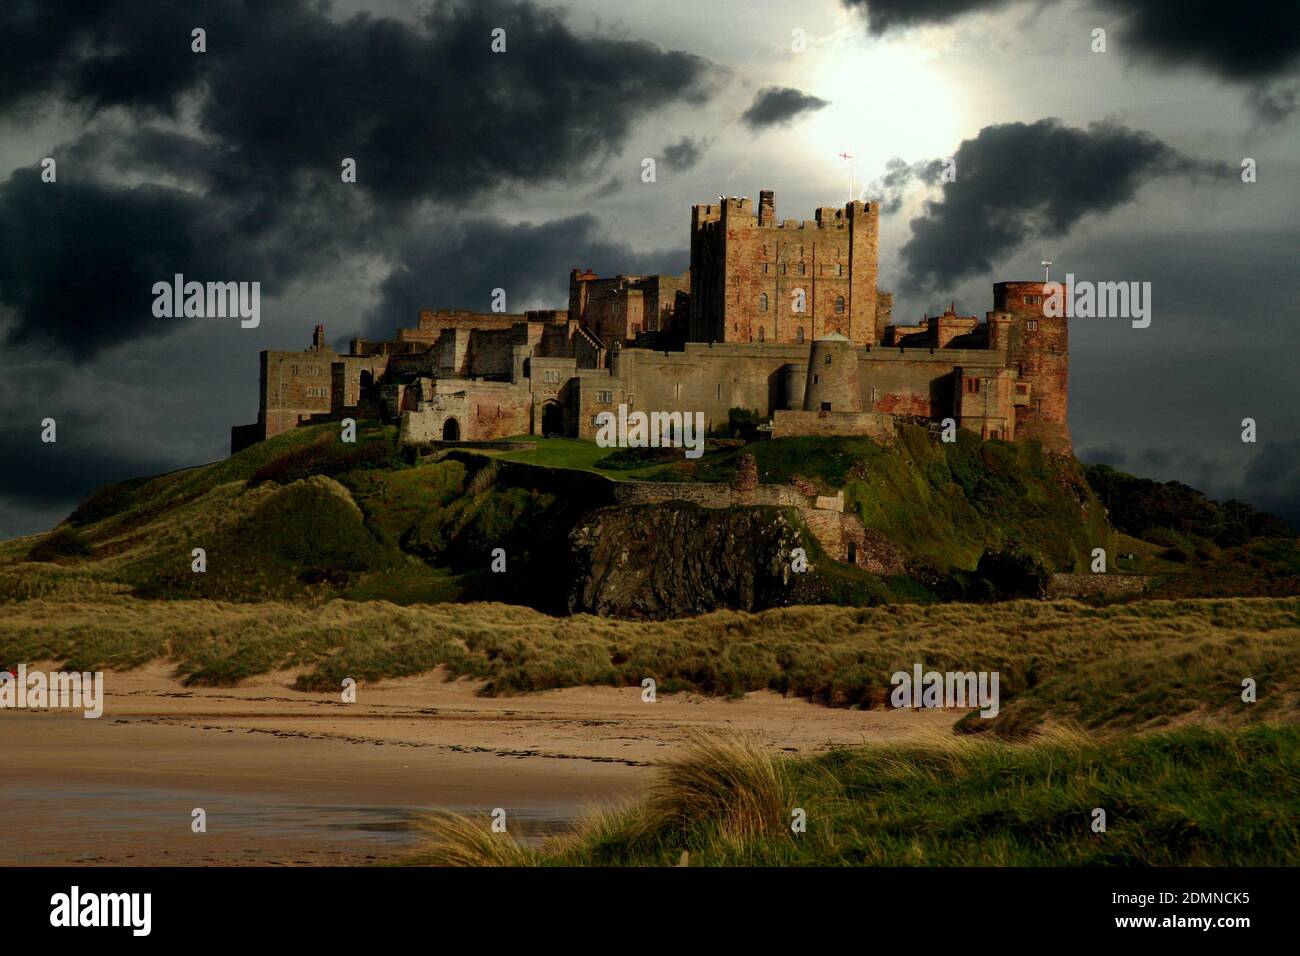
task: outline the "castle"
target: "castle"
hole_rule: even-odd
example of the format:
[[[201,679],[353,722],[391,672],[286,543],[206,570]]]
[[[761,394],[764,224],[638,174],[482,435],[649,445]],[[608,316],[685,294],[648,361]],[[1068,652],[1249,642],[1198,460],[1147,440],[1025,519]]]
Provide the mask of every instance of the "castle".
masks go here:
[[[813,220],[776,220],[773,192],[762,191],[756,208],[747,196],[692,207],[689,269],[683,276],[599,276],[576,268],[570,275],[568,308],[514,314],[422,310],[416,327],[380,343],[354,338],[346,355],[330,349],[319,324],[307,351],[262,351],[258,422],[232,428],[232,452],[302,424],[354,417],[400,422],[403,441],[488,441],[525,434],[594,438],[599,412],[625,406],[646,411],[703,413],[710,432],[727,428],[730,409],[742,408],[771,423],[771,435],[867,435],[890,438],[897,417],[936,423],[948,418],[988,439],[1037,439],[1051,451],[1069,451],[1067,319],[1044,315],[1044,282],[998,282],[985,321],[948,310],[912,326],[892,323],[892,296],[877,289],[879,204],[859,201],[818,209]]]

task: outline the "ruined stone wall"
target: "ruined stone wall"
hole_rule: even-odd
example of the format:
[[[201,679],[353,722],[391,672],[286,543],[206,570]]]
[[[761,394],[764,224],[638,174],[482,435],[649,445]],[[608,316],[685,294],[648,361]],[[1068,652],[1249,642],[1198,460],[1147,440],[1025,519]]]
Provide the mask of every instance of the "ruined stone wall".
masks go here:
[[[807,508],[807,499],[792,485],[760,484],[750,492],[737,492],[727,485],[698,482],[658,482],[629,481],[616,483],[614,490],[615,500],[620,504],[648,504],[683,501],[710,508],[724,508],[739,505],[764,505],[769,506]]]
[[[487,441],[530,432],[532,419],[532,399],[527,389],[502,383],[456,383],[460,386],[454,391],[449,383],[438,383],[439,392],[429,400],[420,402],[416,410],[402,412],[400,436],[402,442],[420,442],[448,440],[469,441]],[[449,434],[445,429],[449,420],[455,420],[454,433]]]

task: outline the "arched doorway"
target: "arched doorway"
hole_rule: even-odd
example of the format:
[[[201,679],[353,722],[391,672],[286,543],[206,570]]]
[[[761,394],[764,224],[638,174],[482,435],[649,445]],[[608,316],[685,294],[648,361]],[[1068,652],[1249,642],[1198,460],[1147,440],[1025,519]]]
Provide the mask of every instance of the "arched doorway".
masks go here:
[[[544,437],[560,436],[564,433],[563,411],[557,402],[547,402],[542,407],[542,413],[541,430]]]
[[[442,431],[442,439],[445,441],[456,441],[460,440],[460,427],[458,421],[453,418],[448,418],[444,423]]]

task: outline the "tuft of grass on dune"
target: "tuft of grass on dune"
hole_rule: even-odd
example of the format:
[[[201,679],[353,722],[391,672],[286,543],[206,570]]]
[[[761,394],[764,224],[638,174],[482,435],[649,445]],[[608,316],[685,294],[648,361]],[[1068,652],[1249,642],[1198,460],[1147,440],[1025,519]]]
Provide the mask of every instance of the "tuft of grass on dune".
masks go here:
[[[574,686],[639,687],[643,677],[653,677],[661,690],[733,696],[764,689],[838,706],[887,707],[892,673],[921,664],[929,671],[998,671],[1002,709],[995,719],[967,717],[959,727],[1009,737],[1025,736],[1051,721],[1070,721],[1104,732],[1155,728],[1202,720],[1233,725],[1300,716],[1300,598],[1154,601],[1092,607],[1071,601],[887,606],[871,608],[795,607],[750,614],[726,611],[666,622],[632,622],[587,616],[551,617],[520,606],[492,604],[398,606],[382,601],[267,602],[151,601],[107,593],[69,603],[40,597],[9,605],[0,620],[0,660],[65,660],[78,670],[129,668],[157,658],[171,659],[190,682],[229,683],[266,671],[298,667],[300,689],[334,691],[345,676],[362,681],[419,674],[442,666],[448,675],[484,681],[484,694],[503,695]],[[1241,683],[1248,676],[1257,682],[1258,702],[1241,701]]]
[[[838,750],[813,759],[785,759],[742,739],[701,740],[680,759],[669,762],[647,798],[633,806],[597,811],[574,831],[526,851],[474,818],[447,816],[431,829],[432,842],[410,861],[434,865],[733,866],[861,865],[878,866],[1293,866],[1300,862],[1300,820],[1294,795],[1300,791],[1300,728],[1259,727],[1241,731],[1211,731],[1198,728],[1101,742],[1056,728],[1028,745],[961,737],[924,743]],[[803,811],[807,829],[797,834],[791,827],[797,809]],[[1105,833],[1092,828],[1098,807],[1106,812]]]

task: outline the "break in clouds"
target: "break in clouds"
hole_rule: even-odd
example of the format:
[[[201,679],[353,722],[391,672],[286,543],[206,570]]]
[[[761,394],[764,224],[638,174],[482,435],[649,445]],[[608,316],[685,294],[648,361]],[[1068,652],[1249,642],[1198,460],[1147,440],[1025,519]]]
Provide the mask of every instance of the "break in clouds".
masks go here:
[[[1115,34],[1117,50],[1136,65],[1152,69],[1189,68],[1247,87],[1246,102],[1266,121],[1277,122],[1296,108],[1298,87],[1295,74],[1300,65],[1300,5],[1292,0],[1260,0],[1244,6],[1215,0],[1089,0],[1089,29],[1099,27]],[[915,26],[948,23],[968,15],[990,12],[1018,5],[1046,5],[1060,0],[841,0],[845,7],[865,13],[868,31],[877,36]]]

